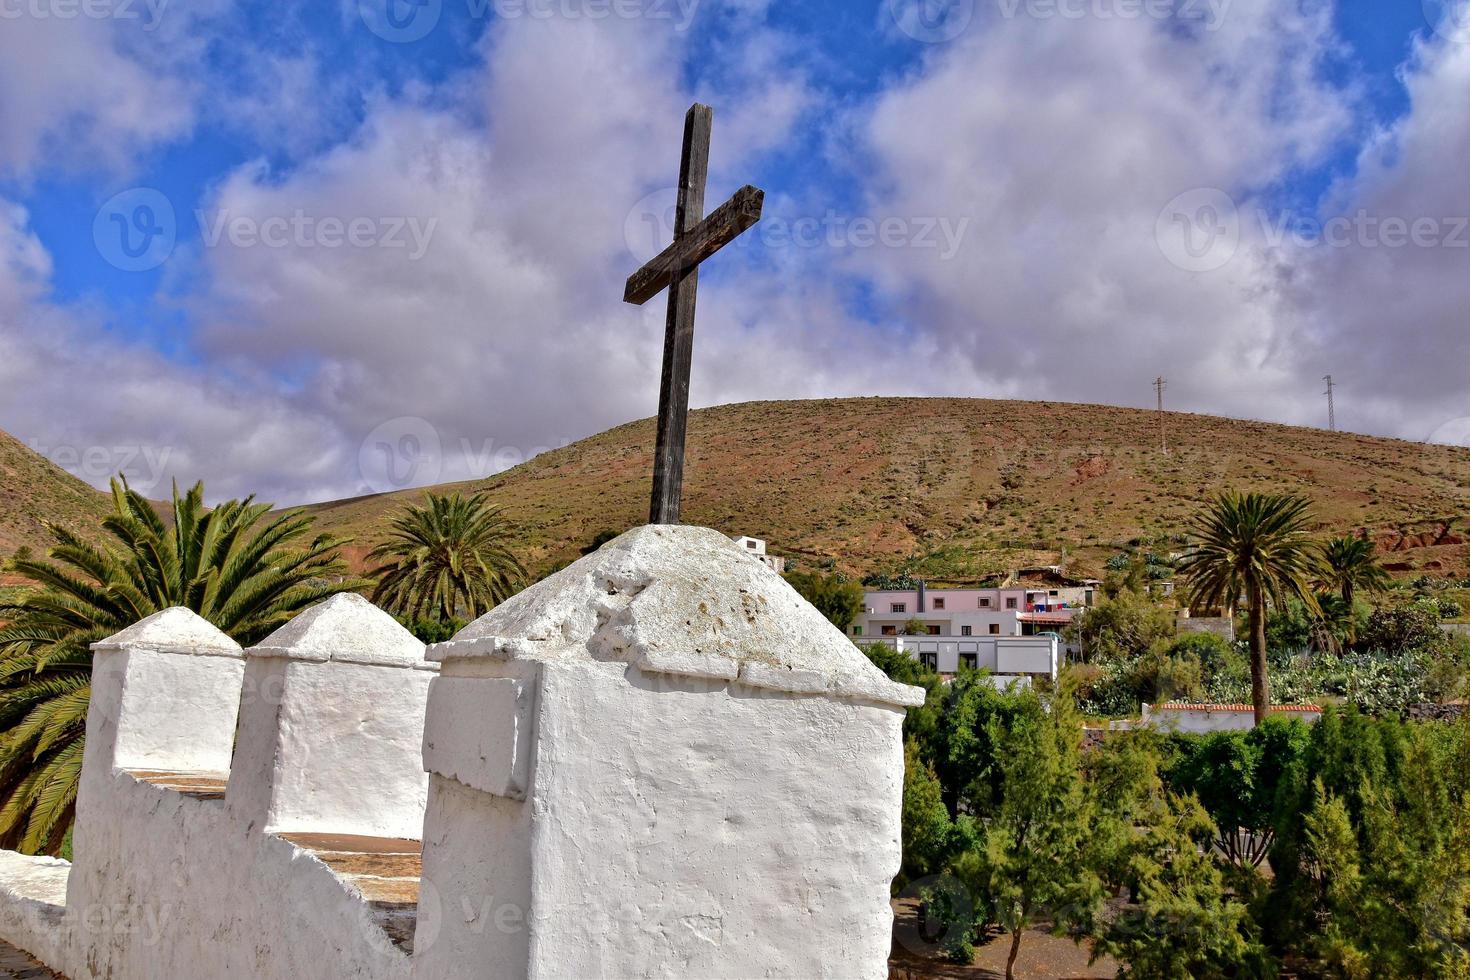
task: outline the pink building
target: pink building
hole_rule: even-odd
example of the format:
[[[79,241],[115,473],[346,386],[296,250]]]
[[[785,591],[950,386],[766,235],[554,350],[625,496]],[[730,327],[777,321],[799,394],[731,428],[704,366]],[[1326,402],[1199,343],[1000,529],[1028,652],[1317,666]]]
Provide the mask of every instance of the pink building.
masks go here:
[[[1096,593],[1091,586],[1074,587],[1026,585],[984,589],[926,589],[922,585],[916,590],[878,590],[866,592],[864,610],[851,628],[852,636],[867,638],[901,635],[908,624],[918,623],[921,636],[959,637],[980,636],[1022,636],[1061,631],[1079,609],[1092,605]]]

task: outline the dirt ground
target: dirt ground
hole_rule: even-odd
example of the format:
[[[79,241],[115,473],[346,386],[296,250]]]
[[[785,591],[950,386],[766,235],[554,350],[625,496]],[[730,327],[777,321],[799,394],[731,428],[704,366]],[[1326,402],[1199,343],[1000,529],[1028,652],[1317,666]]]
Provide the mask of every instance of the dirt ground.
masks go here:
[[[894,901],[895,929],[893,952],[890,961],[890,980],[919,980],[923,978],[942,978],[946,980],[979,980],[1004,977],[1010,942],[1009,934],[998,936],[978,949],[974,962],[968,966],[949,963],[921,932],[917,918],[917,900],[902,898]],[[1030,980],[1089,980],[1096,978],[1115,978],[1118,964],[1107,956],[1089,967],[1089,948],[1033,929],[1026,932],[1016,966],[1016,976]]]

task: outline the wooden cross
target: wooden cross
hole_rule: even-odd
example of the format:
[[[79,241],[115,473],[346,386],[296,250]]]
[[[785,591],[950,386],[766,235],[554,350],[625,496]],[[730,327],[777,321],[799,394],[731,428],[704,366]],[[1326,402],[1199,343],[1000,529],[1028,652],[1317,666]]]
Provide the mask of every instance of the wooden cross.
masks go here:
[[[641,306],[666,287],[669,292],[650,515],[650,524],[678,524],[680,515],[698,270],[698,265],[760,220],[764,192],[747,184],[707,217],[703,217],[712,115],[711,107],[695,103],[686,113],[673,243],[627,279],[624,301]]]

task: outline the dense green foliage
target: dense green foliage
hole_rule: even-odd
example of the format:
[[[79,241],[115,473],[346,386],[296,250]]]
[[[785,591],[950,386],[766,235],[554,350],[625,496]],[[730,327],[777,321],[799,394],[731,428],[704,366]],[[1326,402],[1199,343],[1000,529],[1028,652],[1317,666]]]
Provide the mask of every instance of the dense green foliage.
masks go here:
[[[371,573],[378,581],[372,600],[391,612],[412,618],[474,619],[521,589],[527,574],[511,548],[512,528],[484,496],[443,495],[429,492],[423,505],[408,504],[390,524],[387,539],[369,554],[369,560],[386,562]]]
[[[1139,976],[1215,975],[1211,962],[1255,962],[1261,955],[1245,906],[1228,895],[1223,876],[1198,849],[1212,838],[1214,827],[1196,802],[1169,791],[1159,774],[1159,752],[1150,733],[1128,734],[1084,755],[1081,722],[1068,687],[1047,696],[1032,690],[998,691],[985,675],[967,670],[947,685],[913,660],[876,644],[868,654],[896,680],[924,685],[931,692],[925,706],[911,710],[906,726],[903,876],[899,884],[921,880],[929,914],[945,923],[942,944],[952,958],[968,962],[975,942],[995,928],[1009,931],[1009,962],[1013,968],[1026,928],[1038,927],[1077,939],[1096,938],[1098,950],[1128,959]],[[1105,915],[1108,896],[1126,887],[1133,891],[1124,915]]]
[[[962,962],[993,929],[1007,929],[1013,956],[1024,926],[1039,927],[1093,943],[1094,955],[1112,954],[1133,977],[1271,977],[1289,970],[1308,977],[1470,977],[1470,723],[1410,723],[1332,708],[1315,727],[1273,718],[1249,731],[1190,736],[1117,731],[1086,752],[1066,678],[1055,695],[997,691],[983,675],[965,671],[948,685],[912,660],[876,645],[869,655],[895,679],[927,686],[931,696],[906,722],[903,883],[924,881],[930,916],[945,922],[942,945]],[[1210,642],[1191,637],[1185,647],[1203,663],[1221,652]]]
[[[51,527],[55,542],[46,559],[16,556],[6,567],[36,584],[0,606],[0,619],[9,619],[0,636],[0,846],[57,854],[72,822],[81,763],[92,667],[91,645],[166,607],[187,606],[244,645],[256,642],[319,599],[366,584],[347,578],[337,552],[343,541],[320,535],[301,548],[290,547],[310,531],[311,518],[297,514],[268,517],[270,506],[249,499],[227,501],[206,511],[202,484],[181,495],[174,489],[172,526],[144,497],[115,480],[112,486],[113,511],[102,524],[113,541],[98,546],[63,528]]]
[[[807,572],[794,571],[786,573],[784,577],[789,584],[839,629],[846,632],[863,610],[865,598],[864,587],[839,573]]]
[[[1266,847],[1273,876],[1243,875],[1243,887],[1252,892],[1264,935],[1276,955],[1318,975],[1342,977],[1462,977],[1470,975],[1470,857],[1463,845],[1470,837],[1470,724],[1411,724],[1331,709],[1312,729],[1271,721],[1252,732],[1174,739],[1171,777],[1181,789],[1196,792],[1220,828],[1240,828],[1254,855]]]

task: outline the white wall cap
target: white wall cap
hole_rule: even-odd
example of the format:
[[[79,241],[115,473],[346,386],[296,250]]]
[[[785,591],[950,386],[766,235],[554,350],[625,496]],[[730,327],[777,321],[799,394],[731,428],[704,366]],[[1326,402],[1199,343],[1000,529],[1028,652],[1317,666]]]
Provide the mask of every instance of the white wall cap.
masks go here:
[[[343,593],[331,597],[303,612],[244,653],[249,657],[268,657],[321,662],[329,661],[380,666],[393,666],[432,670],[438,666],[424,661],[424,645],[392,617],[363,597],[354,593]]]
[[[891,683],[851,641],[764,563],[749,561],[742,548],[717,531],[692,526],[650,525],[631,530],[503,603],[464,628],[453,640],[429,648],[429,659],[577,659],[636,664],[645,671],[728,679],[732,673],[752,685],[793,693],[859,698],[903,707],[922,700],[923,692]]]
[[[91,649],[100,652],[128,649],[145,649],[162,653],[239,658],[242,654],[240,645],[212,624],[185,607],[170,607],[152,614],[105,639],[92,644]]]

